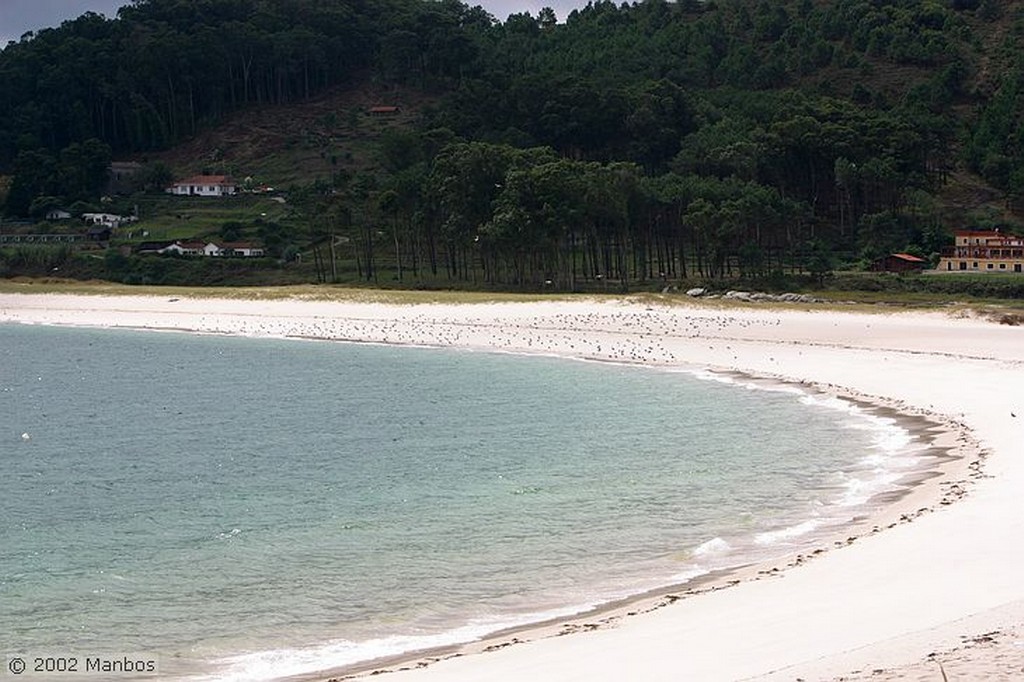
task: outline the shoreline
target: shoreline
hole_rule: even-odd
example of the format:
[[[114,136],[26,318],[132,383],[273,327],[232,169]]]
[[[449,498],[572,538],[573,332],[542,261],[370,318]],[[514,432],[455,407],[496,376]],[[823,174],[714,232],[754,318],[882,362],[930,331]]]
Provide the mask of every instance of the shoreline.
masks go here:
[[[512,661],[518,666],[541,659],[548,671],[541,679],[576,679],[579,671],[570,649],[586,648],[594,635],[580,635],[571,646],[560,646],[566,629],[637,644],[635,630],[674,615],[684,605],[709,602],[726,587],[785,582],[800,568],[835,562],[834,556],[863,553],[830,551],[906,527],[908,521],[945,510],[979,481],[982,452],[1004,450],[966,433],[977,428],[965,415],[896,391],[872,391],[871,382],[844,381],[842,369],[820,357],[804,359],[819,364],[810,372],[799,366],[803,356],[868,355],[875,363],[894,361],[891,367],[929,362],[994,363],[1018,370],[1020,360],[1014,348],[985,353],[940,339],[931,343],[899,343],[914,320],[939,329],[959,324],[932,314],[887,315],[770,309],[703,309],[698,306],[653,309],[647,304],[577,301],[528,304],[389,306],[383,304],[245,301],[212,299],[191,300],[138,297],[123,298],[12,294],[0,296],[0,321],[291,337],[548,354],[585,359],[667,367],[700,366],[760,381],[789,383],[886,412],[886,416],[918,422],[919,433],[932,432],[931,441],[946,439],[948,448],[959,448],[960,456],[921,473],[896,500],[887,500],[884,508],[839,529],[820,549],[772,561],[736,567],[606,605],[582,614],[495,633],[478,642],[360,664],[358,674],[350,667],[293,679],[313,679],[419,668],[428,659],[439,659],[423,669],[425,678],[470,679],[475,675],[494,677]],[[829,334],[828,322],[838,320],[863,326],[892,327],[878,337],[872,332],[852,338],[843,330]],[[785,668],[754,661],[748,667],[758,676],[799,665],[799,657]],[[800,335],[773,334],[773,328],[794,320],[808,327]],[[665,679],[677,658],[662,648],[666,662],[645,679]],[[839,637],[831,641],[832,655],[861,648]],[[1006,332],[993,324],[971,322],[971,333]],[[592,679],[619,679],[610,669],[602,678],[600,668]],[[677,323],[698,319],[696,333]],[[913,664],[916,656],[904,650],[902,664]],[[800,597],[800,591],[783,588],[785,598]],[[587,650],[599,656],[603,645]]]
[[[546,639],[613,627],[622,619],[638,617],[687,599],[731,588],[741,583],[781,577],[785,571],[813,560],[823,553],[844,548],[862,538],[915,520],[921,515],[935,512],[962,499],[982,473],[986,455],[970,437],[969,431],[963,425],[937,419],[935,415],[902,413],[880,402],[802,384],[800,388],[849,402],[868,412],[889,412],[884,416],[895,420],[924,448],[915,456],[932,460],[924,467],[917,467],[900,475],[892,484],[898,488],[873,495],[863,506],[871,507],[870,511],[843,522],[827,524],[825,532],[804,547],[775,556],[714,569],[683,582],[671,583],[608,602],[572,615],[498,630],[475,641],[411,652],[339,667],[328,672],[289,678],[294,680],[336,682],[423,668],[445,660],[488,653],[539,639]],[[784,386],[797,384],[740,373],[728,372],[746,380]]]
[[[922,451],[913,456],[930,459],[928,464],[903,473],[891,485],[899,488],[874,495],[862,505],[872,509],[843,522],[827,524],[826,531],[800,549],[794,549],[776,556],[713,569],[682,582],[671,583],[595,606],[575,614],[497,630],[474,641],[409,652],[343,666],[324,672],[286,678],[297,682],[342,682],[390,673],[407,672],[465,656],[476,656],[541,639],[549,639],[614,627],[623,620],[643,616],[681,601],[731,588],[746,582],[780,578],[786,571],[818,558],[823,553],[845,548],[860,539],[915,520],[923,514],[931,514],[964,498],[982,472],[986,453],[980,450],[964,425],[938,420],[935,415],[901,413],[881,402],[874,402],[863,396],[853,396],[802,384],[800,388],[849,402],[868,412],[883,412],[911,434],[914,441],[923,443]],[[798,384],[740,373],[728,372],[746,380],[789,386]]]

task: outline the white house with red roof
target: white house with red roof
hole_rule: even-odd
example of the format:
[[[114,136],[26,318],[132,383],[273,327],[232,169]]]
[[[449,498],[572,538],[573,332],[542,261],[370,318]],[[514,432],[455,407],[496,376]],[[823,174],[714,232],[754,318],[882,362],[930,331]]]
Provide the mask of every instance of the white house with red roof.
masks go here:
[[[191,255],[205,255],[205,243],[196,241],[176,241],[158,250],[155,253],[166,254]]]
[[[264,248],[258,244],[251,242],[223,242],[218,245],[214,244],[208,244],[207,249],[213,246],[218,248],[218,251],[208,255],[223,256],[248,257],[262,257],[266,254]]]
[[[174,183],[171,187],[166,188],[166,192],[175,195],[213,197],[218,197],[234,195],[238,190],[238,183],[228,175],[197,175]]]
[[[223,242],[219,243],[200,241],[176,241],[172,243],[154,244],[144,251],[140,248],[140,253],[175,254],[185,256],[223,257],[265,257],[265,249],[258,244],[251,242]]]
[[[251,242],[236,241],[234,242],[208,242],[201,248],[201,255],[212,257],[261,257],[265,255],[265,251],[263,247],[258,244]]]

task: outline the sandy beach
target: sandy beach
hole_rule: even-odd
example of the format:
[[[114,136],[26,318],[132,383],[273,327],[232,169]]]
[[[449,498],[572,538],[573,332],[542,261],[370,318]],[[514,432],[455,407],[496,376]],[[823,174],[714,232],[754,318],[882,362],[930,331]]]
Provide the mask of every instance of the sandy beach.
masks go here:
[[[1024,679],[1024,457],[1024,330],[969,316],[932,312],[839,312],[829,309],[715,305],[584,298],[520,303],[397,305],[359,301],[213,299],[166,296],[84,296],[45,294],[0,294],[0,322],[132,328],[452,347],[711,369],[804,384],[941,423],[954,459],[913,492],[809,554],[739,571],[693,588],[678,586],[608,611],[501,636],[461,649],[372,666],[395,680],[506,680],[607,682],[625,680],[895,680]]]

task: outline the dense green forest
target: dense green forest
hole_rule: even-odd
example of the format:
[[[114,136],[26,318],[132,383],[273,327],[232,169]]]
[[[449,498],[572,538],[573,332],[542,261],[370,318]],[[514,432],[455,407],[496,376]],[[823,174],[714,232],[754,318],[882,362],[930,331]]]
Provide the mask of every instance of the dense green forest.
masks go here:
[[[425,94],[413,122],[381,137],[374,170],[346,169],[291,186],[288,199],[301,212],[302,226],[272,228],[274,256],[309,252],[320,280],[337,278],[336,239],[344,236],[358,278],[414,283],[430,277],[483,284],[575,289],[595,282],[634,283],[830,271],[898,250],[931,257],[963,222],[1014,228],[1024,177],[1024,3],[992,0],[791,0],[648,0],[634,4],[592,3],[558,23],[550,10],[498,19],[456,0],[136,0],[111,20],[91,13],[8,44],[0,56],[0,173],[9,178],[4,211],[11,217],[37,216],[41,207],[98,199],[110,159],[148,158],[259,106],[299,107],[322,92],[372,86]],[[999,211],[972,212],[972,187],[1000,197]],[[159,191],[168,169],[152,165],[137,189]]]

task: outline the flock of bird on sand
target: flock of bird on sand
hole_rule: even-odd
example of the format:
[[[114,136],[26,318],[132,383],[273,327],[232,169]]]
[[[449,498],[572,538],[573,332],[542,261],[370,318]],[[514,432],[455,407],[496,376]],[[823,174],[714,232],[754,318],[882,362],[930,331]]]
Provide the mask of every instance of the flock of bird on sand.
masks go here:
[[[568,313],[520,317],[510,315],[495,319],[484,317],[439,316],[423,313],[386,318],[324,315],[308,317],[239,315],[201,317],[195,330],[203,332],[441,347],[460,347],[562,355],[617,362],[663,364],[677,362],[678,358],[663,342],[671,338],[722,340],[742,336],[744,330],[758,326],[778,326],[782,319],[714,313],[696,315],[649,308],[643,311]]]

